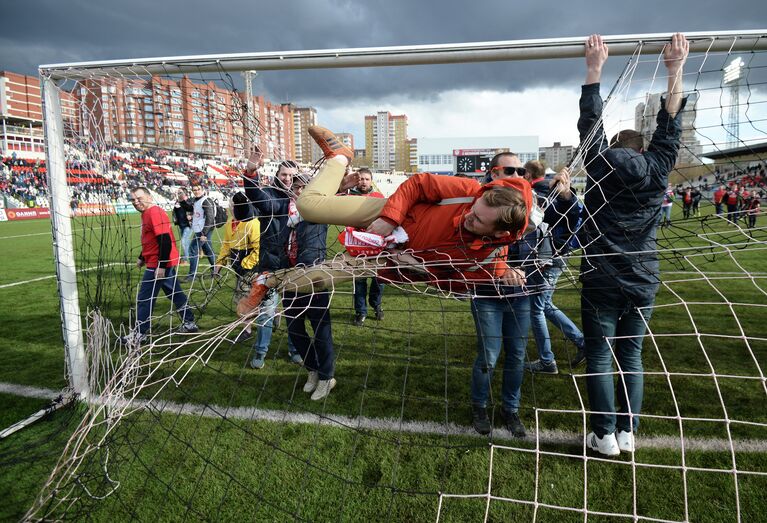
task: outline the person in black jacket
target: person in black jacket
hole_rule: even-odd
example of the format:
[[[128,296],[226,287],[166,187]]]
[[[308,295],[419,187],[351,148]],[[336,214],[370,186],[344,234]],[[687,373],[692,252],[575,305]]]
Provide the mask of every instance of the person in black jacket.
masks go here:
[[[692,190],[692,212],[693,216],[698,217],[700,216],[700,202],[702,198],[702,195],[700,191],[696,186]]]
[[[586,446],[604,455],[615,456],[622,450],[632,452],[643,399],[642,341],[648,326],[660,280],[656,241],[656,229],[660,220],[660,207],[669,174],[677,159],[681,134],[681,112],[686,102],[682,95],[682,71],[689,47],[684,35],[676,33],[664,50],[664,60],[668,73],[668,94],[657,116],[657,127],[646,151],[641,133],[631,130],[621,131],[607,144],[602,121],[602,100],[599,93],[601,69],[608,56],[608,48],[599,35],[588,37],[585,50],[587,73],[580,100],[579,134],[585,153],[585,164],[588,175],[584,202],[585,215],[582,227],[584,252],[581,268],[582,290],[581,303],[584,332],[591,433],[586,436]],[[614,359],[622,372],[618,381],[618,417],[615,413]]]
[[[279,166],[271,186],[265,187],[260,185],[258,169],[262,166],[263,158],[259,155],[255,163],[247,165],[243,180],[246,195],[258,213],[261,227],[260,254],[258,272],[268,271],[272,272],[290,267],[288,255],[288,243],[291,233],[288,222],[291,207],[295,208],[296,195],[291,190],[293,177],[298,175],[297,164],[290,160],[283,161]],[[280,298],[275,294],[268,300],[263,302],[258,316],[255,321],[258,329],[251,366],[255,369],[263,368],[273,333],[274,319]],[[289,357],[293,363],[302,364],[302,358],[293,347],[289,347]]]
[[[173,223],[179,227],[179,235],[182,247],[183,258],[180,263],[185,264],[189,262],[189,251],[193,235],[191,223],[189,217],[193,212],[193,205],[189,200],[187,192],[184,188],[180,188],[177,192],[177,199],[173,209]]]
[[[304,366],[310,373],[303,389],[305,393],[312,393],[311,399],[316,401],[324,399],[336,385],[334,374],[335,359],[332,336],[330,309],[330,292],[326,290],[317,290],[307,293],[293,292],[288,287],[283,294],[284,315],[287,319],[288,336],[291,343],[303,360]],[[289,231],[286,248],[289,267],[313,266],[326,260],[328,225],[303,221],[296,209],[291,208],[287,223]],[[293,192],[297,198],[310,179],[307,174],[299,174],[293,180]],[[307,318],[312,326],[314,334],[310,336],[305,328]]]
[[[581,331],[564,312],[554,305],[552,300],[558,280],[567,265],[565,258],[568,253],[570,242],[575,234],[580,217],[581,205],[570,185],[570,169],[565,167],[550,180],[545,178],[545,168],[538,160],[527,161],[525,166],[540,207],[547,208],[544,215],[545,231],[542,227],[537,230],[539,239],[535,248],[537,263],[537,267],[528,279],[528,286],[538,287],[530,297],[531,325],[538,351],[538,359],[525,364],[526,369],[534,373],[557,374],[558,370],[553,351],[547,320],[554,324],[576,348],[576,354],[571,363],[573,367],[580,365],[586,359],[583,355],[584,337]]]

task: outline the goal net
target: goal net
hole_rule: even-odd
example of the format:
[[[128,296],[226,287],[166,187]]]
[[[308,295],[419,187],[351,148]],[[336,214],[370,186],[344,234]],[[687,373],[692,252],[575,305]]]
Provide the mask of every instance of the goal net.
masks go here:
[[[51,198],[70,381],[81,399],[67,446],[26,517],[31,520],[97,519],[312,520],[533,520],[754,521],[762,517],[767,476],[767,378],[765,256],[767,231],[756,203],[765,198],[767,131],[765,35],[696,37],[685,68],[681,147],[668,181],[674,196],[669,223],[656,229],[661,284],[643,342],[641,372],[626,372],[614,363],[610,379],[643,378],[645,392],[635,450],[610,459],[587,449],[590,407],[585,366],[571,366],[579,347],[551,323],[548,331],[559,374],[523,373],[518,413],[528,435],[514,438],[501,419],[511,346],[527,342],[525,361],[539,360],[535,337],[518,307],[548,288],[534,283],[545,264],[528,267],[528,286],[501,292],[516,326],[498,360],[486,407],[494,430],[486,437],[472,429],[472,383],[479,338],[472,311],[476,291],[459,277],[469,255],[441,245],[408,253],[418,261],[416,269],[390,254],[356,258],[350,270],[338,238],[344,223],[316,229],[302,242],[324,252],[313,257],[329,285],[317,284],[307,296],[324,296],[325,302],[278,295],[271,313],[238,317],[237,302],[254,282],[229,264],[214,276],[204,250],[194,278],[185,264],[174,274],[187,302],[179,308],[160,291],[144,332],[137,326],[144,269],[135,265],[141,250],[141,219],[130,200],[140,186],[171,217],[178,208],[178,190],[196,185],[225,208],[250,187],[286,189],[277,175],[284,159],[309,178],[324,167],[301,125],[300,107],[271,103],[251,90],[252,72],[240,77],[236,58],[186,60],[43,69]],[[637,129],[649,143],[667,79],[658,41],[633,40],[625,56],[611,56],[601,88],[605,103],[601,124],[608,138],[621,129]],[[336,388],[316,402],[304,390],[308,369],[290,362],[296,347],[287,330],[297,317],[330,323]],[[552,302],[580,327],[583,246],[577,245],[564,258]],[[594,126],[568,162],[578,200],[604,192],[604,179],[594,179],[588,152],[600,135]],[[377,276],[385,285],[380,320],[370,304],[368,318],[356,325],[355,287]],[[259,207],[260,247],[268,234],[285,234],[285,259],[296,227],[281,232],[294,208],[266,214]],[[352,165],[371,165],[375,187],[389,197],[408,176],[376,167],[369,151]],[[256,175],[245,175],[248,155],[257,145],[266,160]],[[209,232],[217,259],[230,222]],[[521,62],[495,63],[496,73],[513,78]],[[578,119],[577,80],[568,123],[574,128]],[[261,332],[273,330],[266,355],[258,354]],[[184,310],[193,315],[198,332],[185,332]],[[186,250],[178,227],[171,227],[182,259]],[[418,65],[419,75],[456,65]],[[729,210],[718,190],[737,195]],[[723,80],[735,61],[738,79]],[[258,76],[302,73],[260,70]],[[323,327],[313,324],[316,350]],[[556,191],[539,206],[555,206]],[[293,199],[294,189],[279,197]]]

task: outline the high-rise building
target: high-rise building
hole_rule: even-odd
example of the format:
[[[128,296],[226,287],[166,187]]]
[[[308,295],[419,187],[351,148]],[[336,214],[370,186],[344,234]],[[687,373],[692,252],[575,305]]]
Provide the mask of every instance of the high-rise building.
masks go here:
[[[0,145],[2,154],[24,153],[28,157],[42,158],[44,154],[44,145],[42,124],[43,120],[40,83],[39,78],[0,70]],[[61,108],[65,135],[70,136],[79,134],[79,121],[77,117],[77,99],[75,93],[61,92]]]
[[[271,103],[262,96],[254,96],[252,102],[255,119],[258,124],[255,129],[245,130],[245,115],[241,108],[246,105],[244,92],[235,94],[210,82],[206,84],[194,83],[186,76],[179,80],[158,77],[130,80],[115,78],[90,79],[79,82],[77,88],[80,105],[81,136],[86,139],[102,141],[106,143],[124,143],[153,146],[211,155],[243,156],[245,145],[255,141],[269,159],[294,158],[294,144],[291,126],[293,116],[288,107]]]
[[[300,162],[308,164],[313,164],[321,158],[321,151],[308,134],[308,129],[310,126],[317,125],[317,112],[315,108],[311,107],[297,107],[292,104],[286,104],[291,108],[293,116],[293,134],[295,142],[295,159]]]
[[[372,168],[380,170],[391,170],[404,171],[408,170],[410,164],[409,151],[407,144],[407,115],[393,115],[387,111],[380,111],[375,115],[365,115],[365,139],[367,155],[372,161]]]
[[[697,137],[695,128],[696,108],[699,93],[693,92],[688,95],[688,99],[685,107],[681,114],[682,124],[681,146],[677,160],[676,165],[697,165],[701,164],[702,147]],[[638,104],[635,109],[635,129],[643,135],[646,145],[650,141],[657,125],[656,118],[661,106],[661,93],[654,93],[646,95],[646,101]]]
[[[407,171],[410,172],[418,172],[418,142],[417,138],[407,139],[408,153],[409,163]]]
[[[572,159],[575,149],[573,146],[568,145],[562,146],[560,142],[554,142],[552,147],[539,147],[539,160],[545,163],[548,168],[555,170],[557,170],[568,165]]]

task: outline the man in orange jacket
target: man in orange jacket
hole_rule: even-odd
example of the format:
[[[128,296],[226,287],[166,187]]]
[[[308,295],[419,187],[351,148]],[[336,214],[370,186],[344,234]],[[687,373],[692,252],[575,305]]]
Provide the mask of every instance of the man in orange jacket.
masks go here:
[[[327,161],[320,172],[305,189],[297,201],[298,210],[304,219],[316,223],[340,224],[365,229],[369,233],[395,239],[396,247],[387,246],[385,253],[375,257],[355,258],[347,254],[325,263],[311,267],[296,267],[265,276],[238,305],[240,315],[249,315],[271,289],[279,288],[295,292],[310,292],[358,277],[378,275],[389,281],[403,283],[428,282],[448,292],[470,295],[475,284],[496,281],[504,285],[522,285],[525,272],[507,266],[504,260],[508,245],[518,240],[528,229],[530,214],[533,210],[532,192],[528,182],[520,178],[508,178],[480,186],[472,180],[427,174],[415,175],[403,183],[389,199],[336,195],[356,183],[353,176],[345,176],[353,154],[329,130],[314,126],[308,132],[322,149]]]

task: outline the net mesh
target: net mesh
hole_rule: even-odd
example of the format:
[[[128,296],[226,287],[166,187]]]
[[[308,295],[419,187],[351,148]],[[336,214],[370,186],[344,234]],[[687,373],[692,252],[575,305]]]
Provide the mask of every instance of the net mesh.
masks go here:
[[[251,341],[238,341],[245,329],[259,330],[265,318],[238,318],[235,303],[248,286],[230,267],[212,278],[203,259],[195,279],[182,285],[200,332],[180,334],[178,313],[162,293],[156,300],[149,339],[121,344],[117,338],[133,333],[140,272],[134,265],[140,250],[140,219],[130,212],[129,189],[148,186],[158,204],[171,211],[177,188],[195,181],[223,202],[242,189],[246,153],[257,143],[269,160],[261,172],[267,185],[295,145],[289,139],[290,113],[257,98],[248,103],[227,72],[180,76],[91,72],[61,87],[60,98],[71,99],[80,117],[67,120],[65,133],[72,212],[85,226],[75,229],[78,282],[86,314],[90,399],[81,405],[82,418],[27,518],[34,520],[116,517],[123,519],[273,519],[468,520],[628,519],[653,521],[756,520],[759,494],[767,484],[765,417],[767,342],[761,327],[765,316],[764,226],[742,198],[733,214],[715,210],[716,188],[738,184],[763,198],[765,125],[764,52],[699,53],[688,58],[684,80],[687,95],[680,154],[670,179],[673,186],[692,185],[702,196],[694,208],[677,194],[669,225],[657,228],[657,252],[661,261],[660,288],[644,341],[642,426],[635,451],[610,460],[586,450],[589,408],[585,369],[569,366],[578,347],[550,325],[550,341],[560,367],[558,376],[524,375],[519,414],[529,436],[515,439],[500,421],[502,371],[496,373],[487,407],[495,427],[489,440],[472,430],[470,388],[478,338],[466,293],[451,288],[466,261],[444,246],[411,254],[441,280],[428,283],[406,271],[386,281],[383,319],[354,326],[353,284],[345,278],[332,282],[329,294],[337,387],[324,400],[312,402],[303,391],[307,371],[291,363],[286,311],[278,309],[264,369],[254,370],[247,365],[256,354]],[[633,126],[649,138],[666,81],[662,57],[637,47],[606,100],[602,121],[607,136]],[[553,298],[559,309],[580,324],[581,247],[567,255]],[[587,181],[589,147],[600,136],[595,128],[580,145],[571,166],[579,194],[604,192],[599,181]],[[745,61],[736,111],[741,125],[730,126],[732,87],[721,82],[723,68],[737,55]],[[322,231],[328,244],[325,267],[345,263],[336,225]],[[351,273],[366,276],[402,260],[358,258]],[[389,173],[374,173],[374,182],[389,196],[400,178]],[[514,304],[546,287],[531,285],[506,296]],[[260,215],[262,235],[282,217]],[[723,154],[735,132],[740,153]],[[716,165],[703,161],[703,153],[722,153]],[[539,358],[532,334],[526,358]],[[213,243],[220,244],[224,228],[216,228]],[[555,193],[540,206],[554,205]],[[625,378],[620,368],[608,374]]]

